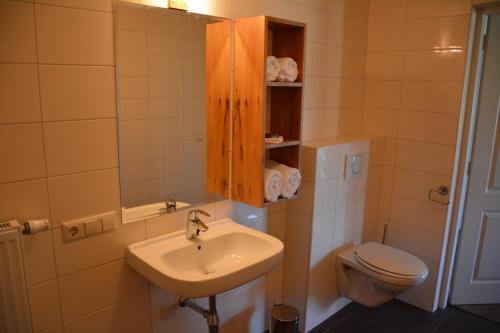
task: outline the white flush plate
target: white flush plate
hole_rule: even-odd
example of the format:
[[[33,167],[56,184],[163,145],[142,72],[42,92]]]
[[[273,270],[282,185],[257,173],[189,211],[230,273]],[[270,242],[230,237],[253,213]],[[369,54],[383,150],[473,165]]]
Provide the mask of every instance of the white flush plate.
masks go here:
[[[367,157],[367,152],[356,152],[354,153],[349,153],[345,155],[344,175],[344,179],[347,180],[360,177],[362,176],[366,169]]]

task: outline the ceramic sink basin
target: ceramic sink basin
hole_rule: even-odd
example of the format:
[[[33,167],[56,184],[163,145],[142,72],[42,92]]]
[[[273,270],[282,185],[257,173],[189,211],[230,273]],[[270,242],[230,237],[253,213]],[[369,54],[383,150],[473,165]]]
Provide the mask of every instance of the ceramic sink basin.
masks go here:
[[[283,255],[283,242],[267,234],[242,226],[229,219],[225,219],[209,224],[209,230],[199,235],[197,239],[191,240],[185,239],[184,230],[128,245],[126,255],[128,264],[147,279],[170,293],[185,297],[204,297],[218,294],[247,283],[272,270],[281,262]]]

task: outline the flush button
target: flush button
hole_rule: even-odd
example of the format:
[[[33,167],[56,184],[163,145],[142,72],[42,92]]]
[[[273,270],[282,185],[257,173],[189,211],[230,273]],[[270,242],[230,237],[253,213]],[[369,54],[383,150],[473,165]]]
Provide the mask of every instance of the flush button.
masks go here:
[[[357,153],[350,153],[346,154],[345,158],[344,179],[349,180],[354,178],[359,177],[363,174],[363,172],[367,158],[367,152],[359,152]]]

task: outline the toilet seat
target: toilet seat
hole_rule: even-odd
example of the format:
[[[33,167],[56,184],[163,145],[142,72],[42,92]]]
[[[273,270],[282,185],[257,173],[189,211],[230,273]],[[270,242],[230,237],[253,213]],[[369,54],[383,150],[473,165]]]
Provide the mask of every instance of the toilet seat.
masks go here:
[[[354,255],[355,259],[360,265],[378,275],[396,279],[401,282],[406,281],[412,281],[424,279],[427,277],[428,271],[426,265],[418,258],[410,254],[392,247],[382,244],[373,242],[369,242],[356,248]]]

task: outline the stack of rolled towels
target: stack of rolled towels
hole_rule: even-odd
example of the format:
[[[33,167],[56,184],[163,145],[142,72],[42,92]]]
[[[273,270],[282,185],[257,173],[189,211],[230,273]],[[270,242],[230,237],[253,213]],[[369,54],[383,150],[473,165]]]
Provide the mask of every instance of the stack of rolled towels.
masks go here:
[[[271,160],[267,160],[264,172],[264,188],[265,200],[273,202],[277,200],[280,196],[286,199],[291,198],[297,191],[300,185],[301,175],[299,170]]]
[[[273,56],[268,56],[266,60],[266,81],[290,82],[294,82],[298,76],[298,67],[296,62],[292,58],[288,57],[281,58],[277,58]]]

